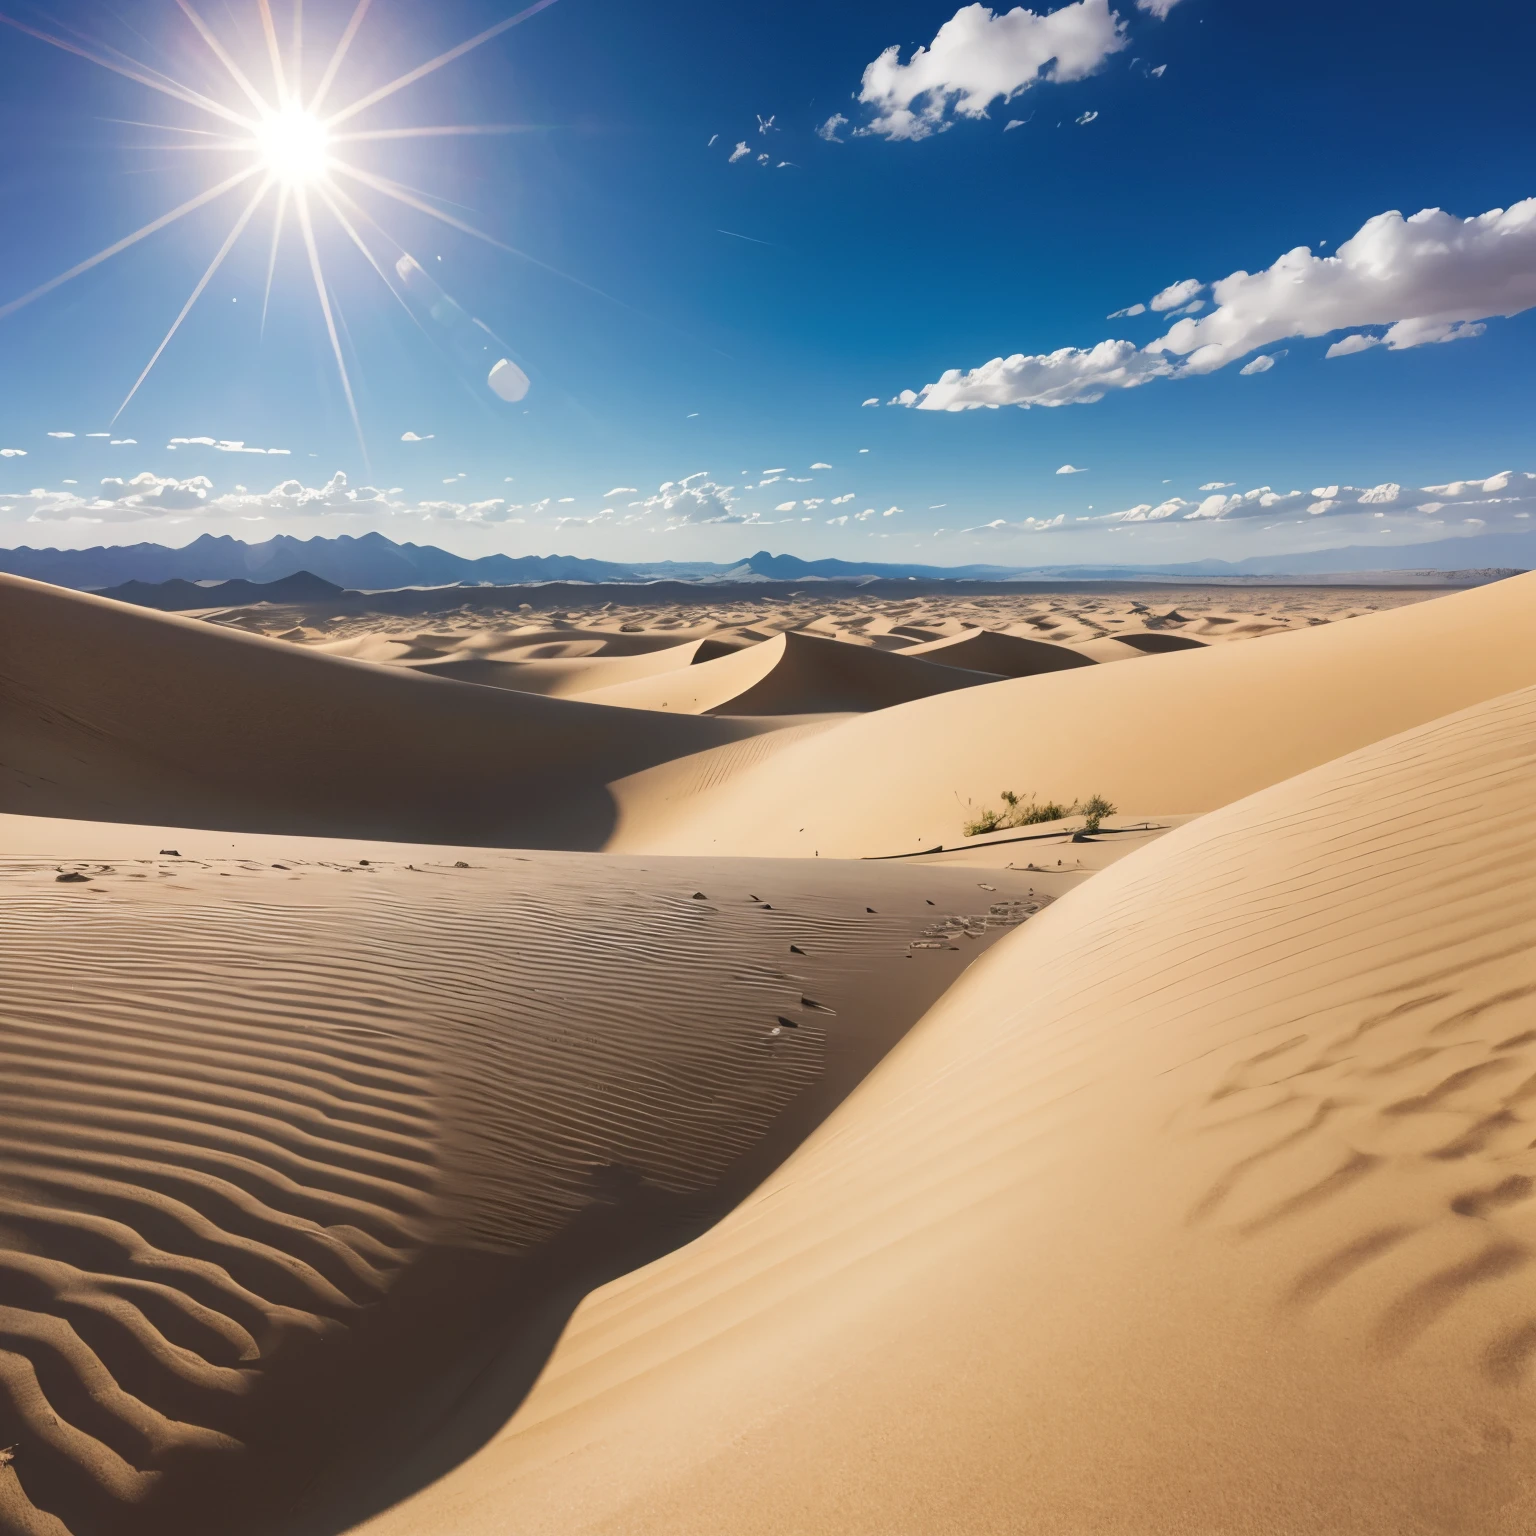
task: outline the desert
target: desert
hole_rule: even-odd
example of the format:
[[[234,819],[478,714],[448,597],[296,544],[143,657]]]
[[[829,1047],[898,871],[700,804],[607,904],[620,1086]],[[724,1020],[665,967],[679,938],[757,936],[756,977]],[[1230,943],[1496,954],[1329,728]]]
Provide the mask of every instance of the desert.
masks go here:
[[[31,1533],[549,1531],[1230,1529],[1294,1483],[1275,1529],[1432,1530],[1471,1502],[1485,1531],[1524,1528],[1525,1247],[1522,817],[1536,714],[1529,575],[1451,592],[1182,591],[1175,605],[1081,593],[974,604],[796,606],[544,616],[402,635],[397,615],[353,616],[340,640],[298,636],[280,604],[179,615],[0,576],[5,1146],[0,1153],[4,1530]],[[1034,639],[1039,614],[1088,614],[1129,656],[1087,654],[1105,635]],[[967,813],[1013,777],[1016,809],[978,831]]]
[[[0,1536],[1532,1536],[1536,1525],[1536,481],[1530,424],[1536,298],[1535,6],[1384,7],[1361,0],[854,0],[747,6],[680,0],[0,0]]]

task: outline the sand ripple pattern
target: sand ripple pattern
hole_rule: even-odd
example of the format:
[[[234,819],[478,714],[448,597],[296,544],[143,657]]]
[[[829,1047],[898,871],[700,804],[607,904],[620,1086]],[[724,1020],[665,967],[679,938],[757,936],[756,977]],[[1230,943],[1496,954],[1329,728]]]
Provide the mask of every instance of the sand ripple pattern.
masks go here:
[[[14,1467],[0,1470],[74,1531],[96,1531],[150,1498],[167,1470],[194,1457],[239,1457],[256,1386],[295,1344],[327,1339],[382,1295],[422,1235],[435,1176],[429,1061],[418,1043],[379,1025],[367,973],[335,943],[322,977],[309,956],[275,967],[277,911],[192,909],[176,924],[102,905],[61,916],[56,897],[7,893],[0,1044],[0,1445],[16,1444]],[[0,1529],[33,1529],[12,1519],[0,1496]],[[210,953],[218,955],[219,983],[209,988]]]
[[[476,1327],[516,1325],[497,1295],[539,1304],[525,1277],[535,1257],[579,1286],[584,1264],[604,1264],[640,1227],[704,1221],[746,1192],[727,1183],[829,1067],[859,1076],[891,1037],[891,1015],[910,1023],[971,955],[906,956],[923,926],[985,902],[972,873],[784,865],[511,854],[417,866],[374,862],[165,858],[88,865],[88,880],[60,884],[53,863],[0,862],[0,1452],[0,1533],[11,1536],[201,1533],[223,1485],[222,1520],[275,1487],[299,1487],[369,1412],[404,1413],[369,1396],[414,1402],[450,1348],[472,1348]]]

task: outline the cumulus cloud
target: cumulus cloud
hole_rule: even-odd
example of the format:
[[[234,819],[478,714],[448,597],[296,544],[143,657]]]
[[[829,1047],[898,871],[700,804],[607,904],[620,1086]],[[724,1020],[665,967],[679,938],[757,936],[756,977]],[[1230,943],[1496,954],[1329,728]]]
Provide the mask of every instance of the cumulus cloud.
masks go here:
[[[809,466],[811,470],[830,470],[834,467],[828,463],[818,461]]]
[[[748,144],[744,141],[738,141],[727,162],[733,164],[753,153]]]
[[[1146,313],[1147,305],[1139,302],[1128,307],[1113,312],[1106,317],[1111,320],[1120,318],[1133,317]]]
[[[1261,354],[1254,358],[1239,370],[1240,375],[1249,376],[1269,371],[1274,366],[1275,360],[1273,356]]]
[[[1179,308],[1187,304],[1204,290],[1205,285],[1197,279],[1192,278],[1177,282],[1166,287],[1150,300],[1149,307],[1153,312],[1163,312]]]
[[[1277,341],[1369,326],[1386,327],[1382,336],[1352,335],[1328,350],[1334,358],[1380,344],[1394,350],[1476,337],[1489,316],[1509,317],[1536,305],[1536,198],[1463,220],[1433,208],[1404,219],[1398,211],[1376,215],[1329,257],[1299,246],[1259,273],[1238,271],[1210,286],[1215,308],[1198,318],[1182,318],[1143,349],[1125,341],[992,360],[969,371],[949,369],[937,382],[898,394],[897,403],[932,410],[1092,403],[1111,390],[1134,388],[1155,378],[1208,374]],[[1189,278],[1165,289],[1151,302],[1172,309],[1203,285]]]
[[[1128,389],[1177,372],[1173,364],[1126,341],[1105,341],[1090,349],[1066,348],[1044,355],[1016,354],[1007,358],[996,358],[968,372],[953,368],[919,391],[903,390],[893,402],[922,409],[955,411],[1007,405],[1052,407],[1076,403],[1092,403],[1111,390]]]
[[[839,135],[841,129],[847,126],[849,119],[841,113],[835,113],[818,126],[816,130],[819,137],[830,143],[841,143],[845,142]]]
[[[735,523],[749,521],[747,517],[736,510],[735,487],[719,485],[711,480],[707,472],[696,472],[677,481],[664,482],[654,494],[630,505],[641,514],[660,514],[672,525]]]
[[[900,45],[889,46],[865,69],[858,98],[874,115],[858,132],[899,140],[920,140],[950,127],[957,117],[980,119],[995,101],[1009,102],[1038,81],[1070,82],[1090,76],[1127,43],[1124,23],[1109,9],[1108,0],[1077,0],[1045,15],[1019,7],[997,15],[980,3],[964,6],[940,27],[930,46],[916,48],[909,61],[902,62]]]
[[[18,448],[4,448],[0,450],[0,458],[13,458],[26,456],[26,451]]]
[[[831,498],[829,504],[836,505],[840,505],[852,501],[855,497],[856,493],[846,493],[846,494]]]
[[[1086,472],[1086,467],[1077,467],[1067,463],[1059,467],[1055,472],[1058,475],[1071,475]]]
[[[1199,489],[1204,492],[1208,492],[1229,489],[1234,485],[1234,482],[1210,482],[1200,486]]]

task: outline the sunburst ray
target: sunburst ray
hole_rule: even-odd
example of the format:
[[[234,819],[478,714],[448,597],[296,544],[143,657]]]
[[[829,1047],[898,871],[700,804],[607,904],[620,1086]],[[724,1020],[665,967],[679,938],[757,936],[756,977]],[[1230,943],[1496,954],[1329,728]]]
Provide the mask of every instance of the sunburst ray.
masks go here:
[[[224,181],[198,195],[59,275],[18,298],[0,307],[0,320],[16,311],[171,224],[196,209],[212,202],[259,173],[260,166],[250,166],[236,173]]]
[[[187,300],[167,333],[111,420],[114,425],[145,381],[174,336],[241,235],[272,186],[272,178],[268,177],[264,181],[237,220]]]

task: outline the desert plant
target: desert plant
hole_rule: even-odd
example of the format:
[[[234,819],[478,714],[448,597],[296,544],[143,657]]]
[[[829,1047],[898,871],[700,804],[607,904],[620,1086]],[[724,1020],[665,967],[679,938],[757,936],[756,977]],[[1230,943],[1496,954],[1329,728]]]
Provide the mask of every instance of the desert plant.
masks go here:
[[[997,830],[1005,825],[1003,813],[991,808],[985,808],[971,820],[964,823],[964,832],[966,836],[977,836]]]
[[[1039,802],[1032,798],[1027,801],[1015,791],[1005,790],[999,793],[1004,809],[984,808],[963,825],[966,836],[976,836],[998,830],[1008,829],[1062,819],[1074,812],[1076,806],[1066,806],[1054,801]]]
[[[1074,810],[1085,817],[1083,832],[1090,834],[1099,832],[1103,817],[1115,814],[1117,808],[1102,795],[1096,794],[1075,805]]]

